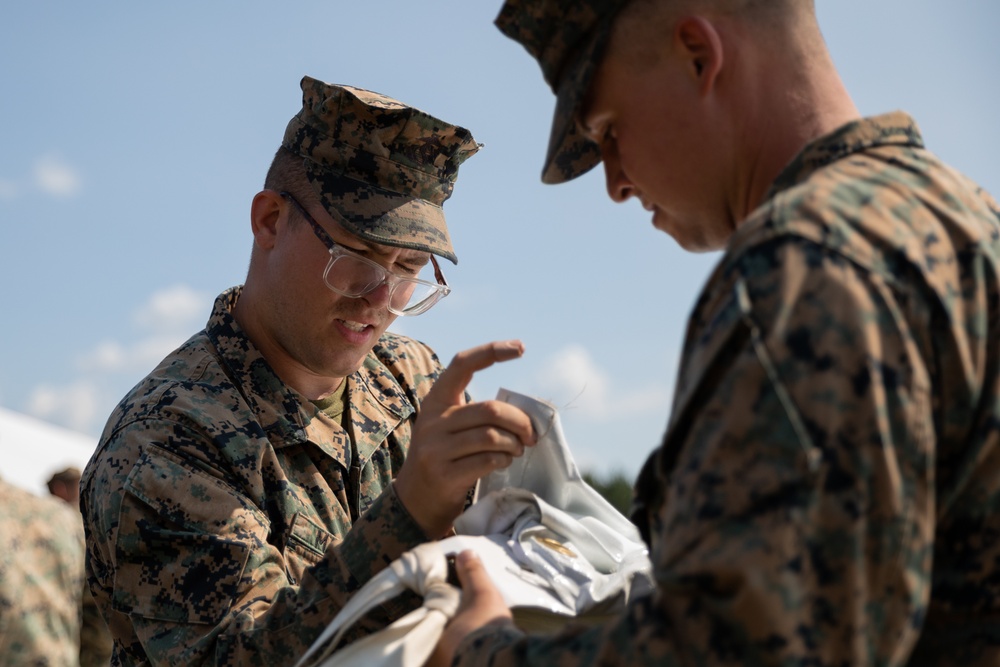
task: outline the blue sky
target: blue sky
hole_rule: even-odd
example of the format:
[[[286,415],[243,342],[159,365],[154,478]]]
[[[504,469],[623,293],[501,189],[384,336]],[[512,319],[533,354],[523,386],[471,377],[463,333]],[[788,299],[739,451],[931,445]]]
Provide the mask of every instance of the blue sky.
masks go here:
[[[117,400],[170,350],[203,326],[215,294],[244,280],[251,242],[247,211],[287,123],[300,106],[299,79],[304,75],[379,91],[470,129],[485,148],[462,167],[455,194],[445,207],[460,264],[443,266],[455,293],[424,316],[399,320],[395,329],[430,343],[446,363],[456,351],[490,340],[519,337],[527,344],[525,357],[477,375],[471,388],[476,397],[492,397],[500,386],[550,399],[560,407],[565,430],[582,468],[635,473],[664,430],[687,314],[717,255],[689,255],[653,227],[638,203],[615,205],[606,198],[600,169],[561,187],[542,185],[539,176],[554,101],[533,60],[492,26],[500,0],[356,1],[76,2],[6,2],[0,12],[0,390],[0,405],[96,437]],[[817,0],[821,23],[839,69],[863,114],[902,109],[914,114],[931,149],[994,193],[1000,195],[1000,89],[998,85],[1000,4],[994,0]]]

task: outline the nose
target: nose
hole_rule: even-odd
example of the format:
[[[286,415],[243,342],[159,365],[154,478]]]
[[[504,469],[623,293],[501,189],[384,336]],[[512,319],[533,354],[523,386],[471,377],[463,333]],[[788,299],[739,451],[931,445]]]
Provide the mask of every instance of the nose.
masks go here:
[[[376,308],[388,307],[391,287],[386,280],[378,285],[378,286],[359,297],[364,299],[371,305]]]
[[[623,171],[616,141],[608,139],[602,142],[601,147],[602,160],[604,165],[606,180],[606,185],[609,196],[615,203],[622,203],[635,194],[634,191],[635,187]]]

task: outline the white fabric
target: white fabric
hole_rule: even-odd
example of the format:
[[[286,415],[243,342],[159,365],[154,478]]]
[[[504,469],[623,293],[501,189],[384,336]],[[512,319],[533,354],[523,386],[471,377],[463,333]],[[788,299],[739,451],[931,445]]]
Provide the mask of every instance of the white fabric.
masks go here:
[[[424,664],[434,650],[447,622],[456,612],[460,599],[460,590],[447,582],[446,553],[439,542],[429,542],[405,553],[372,579],[354,595],[296,665],[301,666],[306,664],[345,667],[366,667],[376,665],[417,667]],[[346,631],[368,611],[409,589],[424,597],[424,604],[382,630],[334,651]],[[333,637],[323,652],[316,652]]]
[[[509,537],[507,544],[509,555],[524,568],[543,577],[545,586],[559,598],[564,608],[550,607],[549,611],[574,615],[598,609],[608,612],[623,608],[629,594],[644,594],[652,590],[651,567],[646,546],[636,527],[583,479],[564,437],[556,408],[549,403],[501,388],[496,398],[521,408],[531,417],[538,442],[507,468],[494,472],[480,480],[478,501],[455,521],[456,532],[468,535],[503,535]],[[510,608],[530,607],[526,600],[514,597],[501,587]],[[545,538],[555,540],[577,556],[569,557],[560,549],[552,549]]]
[[[359,590],[298,662],[296,667],[415,667],[423,664],[432,653],[448,620],[455,614],[461,591],[447,582],[446,554],[475,550],[518,620],[518,612],[550,619],[567,619],[587,614],[611,614],[623,609],[628,599],[652,591],[651,566],[646,548],[634,525],[583,480],[566,444],[556,408],[542,401],[501,388],[497,398],[517,406],[530,416],[539,441],[509,467],[481,479],[476,502],[455,521],[457,536],[421,545],[403,555]],[[339,642],[346,631],[368,611],[408,589],[424,597],[424,605],[384,629],[339,649]]]

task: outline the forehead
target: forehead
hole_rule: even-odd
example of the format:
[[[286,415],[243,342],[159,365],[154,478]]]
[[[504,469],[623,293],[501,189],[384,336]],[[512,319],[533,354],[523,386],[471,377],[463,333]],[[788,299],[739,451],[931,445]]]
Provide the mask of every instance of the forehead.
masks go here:
[[[609,105],[619,100],[617,95],[612,91],[612,84],[620,81],[622,74],[628,74],[628,69],[620,66],[618,62],[620,59],[618,55],[606,49],[593,73],[577,110],[577,121],[583,130],[590,130],[595,129],[591,124],[597,120],[593,116],[605,113]]]
[[[580,103],[577,118],[586,122],[591,115],[607,112],[612,109],[625,110],[646,105],[653,99],[671,94],[670,88],[678,83],[677,76],[683,63],[675,47],[670,21],[660,17],[657,28],[647,25],[637,26],[633,17],[626,15],[617,18],[609,41],[591,75],[587,90]]]
[[[631,32],[627,15],[629,10],[627,6],[614,20],[609,38],[598,58],[596,65],[593,70],[585,92],[576,111],[578,121],[587,119],[587,115],[595,111],[595,106],[602,95],[603,90],[607,87],[607,78],[613,78],[608,71],[618,69],[619,62],[623,66],[626,73],[631,66],[639,64],[631,62],[635,46],[629,43],[627,33]]]

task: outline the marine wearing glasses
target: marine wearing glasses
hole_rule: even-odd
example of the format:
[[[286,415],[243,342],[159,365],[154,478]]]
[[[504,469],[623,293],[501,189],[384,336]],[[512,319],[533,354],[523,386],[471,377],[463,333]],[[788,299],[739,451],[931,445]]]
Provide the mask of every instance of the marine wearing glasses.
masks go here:
[[[250,201],[250,225],[254,238],[246,281],[219,294],[205,327],[160,363],[120,402],[83,477],[80,509],[87,527],[90,587],[115,640],[114,664],[293,665],[358,588],[404,552],[448,532],[477,479],[508,462],[532,442],[530,418],[509,404],[468,401],[465,389],[474,372],[522,353],[518,341],[494,343],[456,354],[450,374],[427,344],[388,330],[398,315],[422,314],[450,291],[436,263],[442,258],[457,263],[443,212],[462,162],[479,149],[470,132],[379,93],[303,77],[301,108],[289,122],[260,190]],[[369,631],[412,611],[409,605],[389,602],[364,620]],[[305,230],[284,223],[302,215],[330,253],[326,259]],[[234,89],[233,105],[220,115],[246,113],[248,91]],[[317,286],[320,271],[332,294]]]
[[[384,285],[388,286],[388,310],[393,314],[407,316],[418,315],[428,310],[451,291],[434,256],[429,257],[437,284],[417,278],[400,276],[389,271],[377,263],[337,243],[294,196],[283,190],[280,195],[292,203],[310,225],[314,232],[331,254],[323,274],[324,283],[333,292],[351,298],[358,298],[370,293]]]

